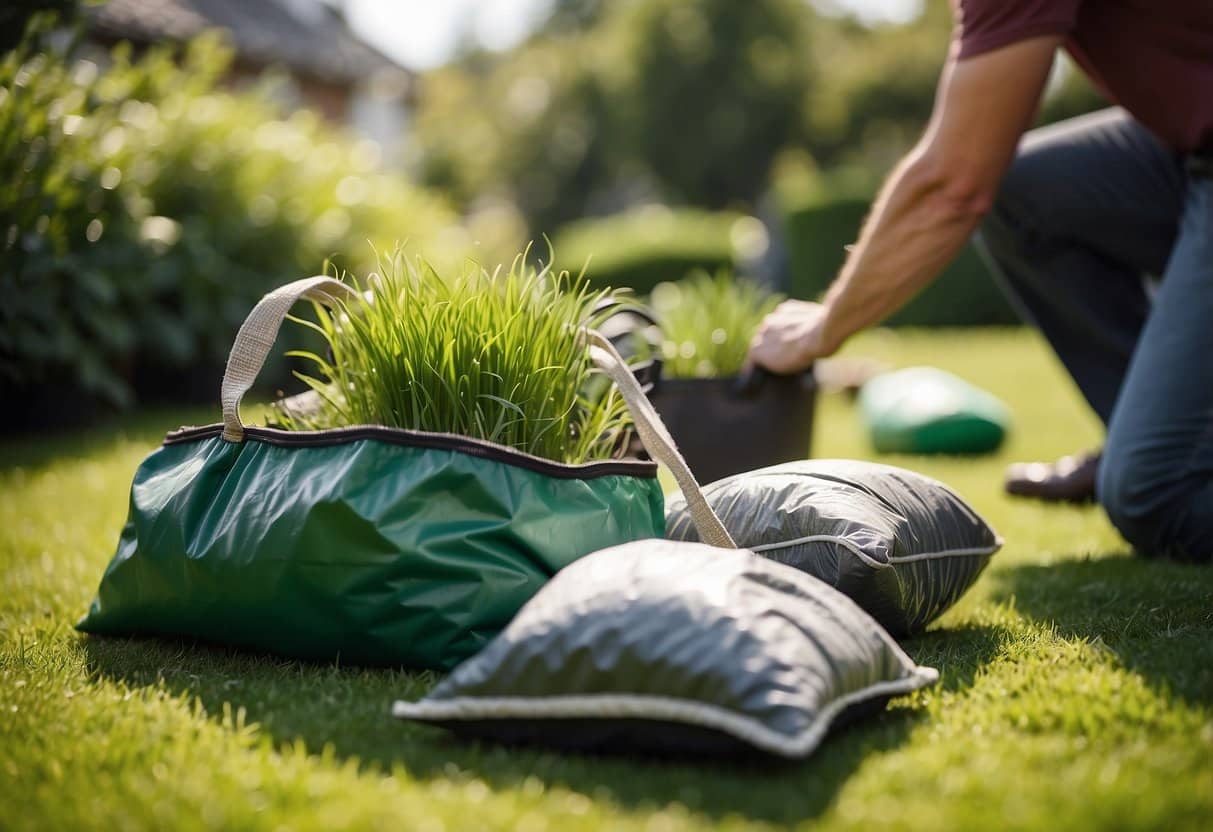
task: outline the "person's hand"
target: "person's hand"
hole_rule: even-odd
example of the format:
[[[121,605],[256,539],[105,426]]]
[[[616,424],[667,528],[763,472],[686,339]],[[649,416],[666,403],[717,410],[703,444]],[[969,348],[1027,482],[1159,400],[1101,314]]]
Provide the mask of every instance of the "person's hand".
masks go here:
[[[826,308],[820,304],[797,300],[785,300],[763,320],[752,339],[749,350],[749,361],[774,373],[785,375],[805,370],[818,358],[832,354],[839,345],[827,343],[825,332]]]

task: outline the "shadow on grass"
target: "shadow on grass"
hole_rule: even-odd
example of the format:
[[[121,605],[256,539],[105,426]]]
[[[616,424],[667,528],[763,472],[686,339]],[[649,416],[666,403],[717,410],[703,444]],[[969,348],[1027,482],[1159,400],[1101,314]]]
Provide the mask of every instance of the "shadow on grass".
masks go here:
[[[917,663],[937,668],[940,672],[939,688],[951,692],[961,691],[972,686],[979,671],[1002,651],[1002,647],[1014,636],[1004,628],[986,625],[967,625],[955,628],[931,630],[908,640],[902,645]]]
[[[161,641],[90,637],[80,641],[89,667],[97,676],[133,687],[163,687],[171,693],[198,698],[213,719],[222,714],[225,704],[245,711],[246,717],[281,746],[302,740],[313,755],[330,746],[339,759],[357,758],[364,767],[382,772],[400,766],[417,780],[476,777],[499,791],[540,783],[546,788],[564,788],[629,811],[645,811],[677,803],[719,821],[730,815],[783,824],[816,818],[825,812],[857,769],[905,744],[924,715],[901,700],[877,715],[834,731],[812,757],[798,764],[756,758],[716,761],[566,754],[535,749],[458,742],[438,729],[391,720],[388,712],[394,699],[417,699],[437,681],[437,674],[315,665],[204,646]],[[1000,631],[975,627],[923,635],[907,647],[919,661],[944,667],[943,684],[952,690],[967,687],[1003,641]]]
[[[1144,559],[1125,554],[1040,565],[1022,565],[998,573],[994,599],[1012,604],[1025,616],[1053,624],[1061,636],[1102,641],[1127,669],[1139,674],[1150,684],[1193,702],[1213,703],[1213,567]]]
[[[193,408],[166,407],[146,409],[119,415],[109,415],[91,427],[71,432],[64,431],[26,432],[0,436],[0,470],[16,467],[40,468],[65,457],[93,457],[106,451],[123,442],[135,442],[146,445],[149,452],[162,441],[166,433],[185,424],[200,424],[219,421],[217,408],[197,407]]]

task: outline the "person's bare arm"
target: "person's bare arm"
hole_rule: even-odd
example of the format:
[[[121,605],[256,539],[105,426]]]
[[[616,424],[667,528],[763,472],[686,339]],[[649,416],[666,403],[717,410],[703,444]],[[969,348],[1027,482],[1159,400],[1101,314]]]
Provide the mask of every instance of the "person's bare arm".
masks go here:
[[[750,360],[775,372],[794,372],[808,366],[816,358],[834,353],[849,336],[886,318],[927,285],[957,254],[992,203],[1001,178],[1014,155],[1020,137],[1032,122],[1061,37],[1047,36],[1028,39],[963,61],[950,58],[941,76],[934,111],[923,138],[890,175],[844,267],[820,304],[789,300],[768,316],[752,339]]]

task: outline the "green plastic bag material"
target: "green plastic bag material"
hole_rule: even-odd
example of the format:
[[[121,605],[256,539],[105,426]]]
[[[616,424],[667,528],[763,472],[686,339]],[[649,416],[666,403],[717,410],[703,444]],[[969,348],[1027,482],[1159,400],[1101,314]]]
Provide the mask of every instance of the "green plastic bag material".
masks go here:
[[[928,367],[914,367],[882,374],[868,381],[861,390],[859,401],[861,415],[875,450],[882,453],[937,454],[978,454],[990,452],[1000,447],[1012,421],[1007,407],[994,396],[945,371]]]
[[[329,278],[310,278],[281,288],[262,299],[237,337],[222,386],[224,424],[178,431],[144,461],[135,474],[127,523],[91,608],[77,627],[88,633],[184,637],[307,659],[446,670],[481,649],[560,568],[591,552],[633,540],[664,536],[664,500],[653,461],[625,460],[563,465],[487,442],[456,436],[368,426],[307,433],[243,426],[238,405],[266,358],[285,313],[301,297],[327,302],[351,289]],[[658,444],[635,407],[648,405],[640,388],[608,341],[589,332],[592,355],[623,392],[651,454],[670,465],[680,464],[671,442]],[[681,484],[690,471],[675,471]]]

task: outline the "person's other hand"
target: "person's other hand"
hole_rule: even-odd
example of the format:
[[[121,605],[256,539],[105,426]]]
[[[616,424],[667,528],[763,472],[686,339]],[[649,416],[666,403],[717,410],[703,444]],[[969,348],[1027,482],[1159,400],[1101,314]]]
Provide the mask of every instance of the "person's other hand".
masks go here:
[[[749,349],[749,361],[774,373],[786,375],[805,370],[818,358],[832,354],[839,346],[827,343],[825,333],[826,308],[821,304],[797,300],[786,300],[765,317],[753,337]]]

